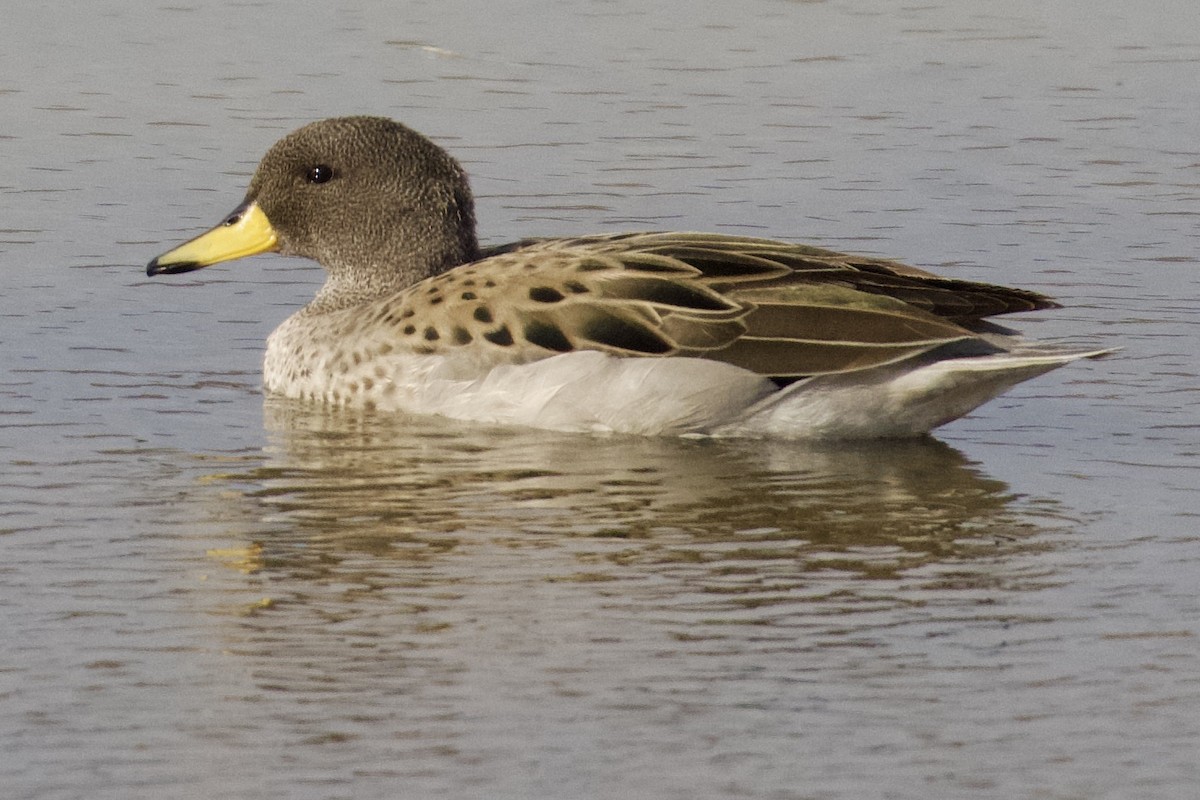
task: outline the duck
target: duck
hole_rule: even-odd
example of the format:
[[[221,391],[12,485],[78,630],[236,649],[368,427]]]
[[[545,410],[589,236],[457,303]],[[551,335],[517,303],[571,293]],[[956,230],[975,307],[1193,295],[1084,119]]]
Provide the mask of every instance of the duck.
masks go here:
[[[149,261],[147,276],[174,275],[266,252],[313,259],[327,275],[315,297],[269,335],[263,359],[263,390],[292,400],[380,413],[434,414],[478,423],[617,434],[800,439],[861,439],[923,436],[1024,381],[1075,361],[1106,356],[1108,349],[1072,349],[1026,341],[992,317],[1061,307],[1039,292],[941,276],[903,263],[779,240],[718,233],[644,231],[526,239],[485,247],[477,238],[473,195],[464,168],[442,146],[398,121],[376,115],[318,120],[288,134],[270,147],[253,174],[243,201],[215,227]]]

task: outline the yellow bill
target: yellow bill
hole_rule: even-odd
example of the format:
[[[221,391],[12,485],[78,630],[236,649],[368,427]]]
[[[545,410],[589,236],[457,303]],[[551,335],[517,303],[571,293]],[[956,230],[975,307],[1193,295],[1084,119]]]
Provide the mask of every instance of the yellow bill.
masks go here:
[[[268,219],[255,202],[249,202],[240,206],[220,224],[212,229],[152,260],[146,270],[148,276],[188,272],[218,263],[278,249],[277,236]]]

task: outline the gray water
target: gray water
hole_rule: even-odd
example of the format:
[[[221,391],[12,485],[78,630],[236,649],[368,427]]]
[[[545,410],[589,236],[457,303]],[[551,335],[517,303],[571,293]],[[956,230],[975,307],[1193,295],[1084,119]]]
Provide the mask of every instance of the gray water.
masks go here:
[[[5,798],[1156,798],[1195,798],[1200,747],[1199,459],[1200,11],[1193,2],[803,2],[500,2],[136,4],[102,0],[83,4],[5,3],[0,79],[0,637],[0,784]],[[263,339],[320,284],[319,268],[269,255],[171,279],[145,279],[144,262],[232,210],[264,148],[285,132],[319,117],[362,112],[391,115],[438,139],[468,166],[478,196],[482,238],[668,228],[750,233],[905,259],[949,275],[1045,290],[1067,306],[1017,321],[1033,337],[1124,349],[1106,361],[1076,365],[1024,385],[925,441],[839,447],[569,436],[412,418],[378,418],[264,400],[258,388]]]

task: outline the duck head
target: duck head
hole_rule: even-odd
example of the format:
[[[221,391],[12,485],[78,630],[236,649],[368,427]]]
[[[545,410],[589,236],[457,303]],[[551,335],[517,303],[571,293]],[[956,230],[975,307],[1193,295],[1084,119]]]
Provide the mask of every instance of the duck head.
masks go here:
[[[242,203],[216,227],[152,260],[147,267],[147,275],[176,274],[267,251],[310,258],[320,263],[329,274],[325,294],[380,292],[403,287],[473,259],[478,255],[472,196],[465,173],[453,158],[429,139],[399,123],[380,117],[357,116],[322,120],[296,130],[271,147],[258,166]]]

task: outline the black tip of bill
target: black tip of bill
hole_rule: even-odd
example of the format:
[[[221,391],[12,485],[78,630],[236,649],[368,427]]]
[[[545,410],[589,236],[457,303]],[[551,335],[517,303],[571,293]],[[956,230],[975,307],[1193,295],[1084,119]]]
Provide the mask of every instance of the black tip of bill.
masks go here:
[[[199,269],[205,265],[192,261],[161,263],[158,257],[149,262],[146,268],[146,275],[150,277],[166,274],[176,274],[188,272]]]

